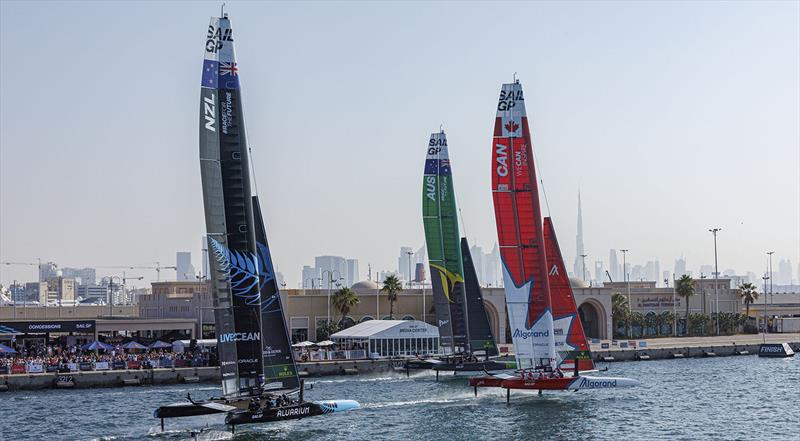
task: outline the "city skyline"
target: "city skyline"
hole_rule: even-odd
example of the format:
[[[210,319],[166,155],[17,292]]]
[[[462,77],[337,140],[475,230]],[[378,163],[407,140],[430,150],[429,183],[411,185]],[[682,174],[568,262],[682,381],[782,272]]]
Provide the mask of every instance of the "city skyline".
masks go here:
[[[718,228],[719,267],[763,275],[767,251],[773,251],[773,273],[786,258],[796,275],[800,254],[800,151],[798,67],[798,4],[730,4],[721,9],[705,4],[519,4],[516,11],[529,17],[530,26],[507,28],[502,9],[473,4],[454,8],[446,4],[390,5],[323,4],[312,12],[294,4],[234,3],[228,6],[235,32],[244,37],[238,47],[253,162],[275,264],[293,285],[310,256],[330,254],[352,256],[380,271],[394,271],[400,245],[423,243],[418,184],[423,158],[418,154],[430,132],[443,124],[448,134],[465,234],[472,245],[490,249],[496,240],[489,183],[489,151],[492,117],[500,84],[511,80],[515,71],[525,87],[546,214],[552,215],[566,259],[575,259],[578,247],[569,239],[576,229],[575,195],[580,186],[587,273],[611,249],[630,249],[626,260],[641,265],[659,261],[663,270],[683,254],[692,268],[713,263],[714,249],[710,228]],[[51,4],[2,2],[0,6],[0,261],[34,263],[37,258],[75,268],[109,266],[150,266],[173,261],[176,249],[203,256],[198,239],[204,231],[197,156],[197,108],[202,49],[197,42],[216,7],[208,4],[113,5],[89,3]],[[87,74],[72,60],[73,42],[82,42],[83,57],[99,62],[90,88],[67,86],[86,83]],[[0,265],[0,282],[35,278],[36,267]],[[516,55],[498,63],[488,63],[509,40]],[[300,22],[310,31],[288,40]],[[297,132],[311,141],[295,149]],[[440,30],[433,37],[413,31],[428,28]],[[140,22],[150,22],[150,32],[141,32]],[[145,59],[160,69],[141,68]],[[155,269],[140,275],[156,280]]]

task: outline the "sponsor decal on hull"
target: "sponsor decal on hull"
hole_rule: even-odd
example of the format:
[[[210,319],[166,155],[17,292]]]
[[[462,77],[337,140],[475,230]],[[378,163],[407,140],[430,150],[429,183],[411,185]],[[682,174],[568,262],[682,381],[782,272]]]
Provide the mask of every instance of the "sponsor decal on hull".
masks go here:
[[[282,409],[277,411],[276,416],[280,418],[287,417],[293,417],[298,416],[309,415],[311,410],[311,405],[306,405],[308,406],[296,407],[298,408]]]

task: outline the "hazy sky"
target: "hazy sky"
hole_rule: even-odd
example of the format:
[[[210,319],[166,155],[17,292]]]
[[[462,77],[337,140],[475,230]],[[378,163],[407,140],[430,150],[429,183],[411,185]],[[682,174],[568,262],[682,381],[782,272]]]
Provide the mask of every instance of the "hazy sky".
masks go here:
[[[266,3],[227,1],[237,46],[248,133],[276,268],[296,287],[302,265],[313,264],[314,255],[333,254],[359,258],[364,278],[368,262],[380,270],[395,269],[400,245],[422,245],[421,188],[427,137],[443,123],[448,137],[457,194],[470,241],[489,249],[496,240],[490,185],[490,145],[499,86],[517,72],[523,84],[539,168],[568,267],[574,258],[577,192],[582,191],[587,260],[607,260],[609,248],[628,248],[634,264],[660,258],[662,269],[671,269],[675,258],[685,254],[690,270],[714,261],[710,227],[719,226],[720,269],[763,272],[768,249],[792,261],[795,273],[800,259],[800,7],[798,2],[539,2],[535,3],[311,2]],[[203,51],[209,16],[219,14],[219,2],[2,2],[0,9],[0,261],[54,260],[62,266],[174,264],[176,250],[192,250],[197,269],[204,226],[198,155],[198,108]],[[0,282],[36,279],[35,268],[1,266]]]

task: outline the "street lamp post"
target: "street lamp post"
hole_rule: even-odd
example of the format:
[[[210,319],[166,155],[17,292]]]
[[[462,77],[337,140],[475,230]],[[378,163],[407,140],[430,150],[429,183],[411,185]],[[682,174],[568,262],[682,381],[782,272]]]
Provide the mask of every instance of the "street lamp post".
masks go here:
[[[766,272],[762,278],[764,282],[764,311],[763,315],[764,319],[764,334],[768,333],[767,320],[767,282],[770,278],[767,274]]]
[[[327,325],[331,324],[330,323],[330,308],[331,306],[330,301],[332,285],[334,281],[333,272],[339,275],[338,281],[344,280],[338,270],[324,270],[320,275],[324,276],[326,272],[328,275],[328,279],[327,312]]]
[[[408,259],[408,286],[410,290],[412,286],[412,279],[413,281],[411,262],[411,257],[414,253],[410,251],[407,251]]]
[[[673,319],[674,336],[677,337],[677,317],[676,294],[676,275],[677,274],[673,273],[673,309],[674,321]],[[688,325],[688,318],[687,320],[687,327]],[[688,299],[687,297],[687,301],[688,303]]]
[[[623,253],[623,276],[626,283],[627,295],[629,312],[628,319],[629,337],[632,338],[632,326],[630,317],[632,310],[631,295],[630,286],[628,278],[626,262],[626,257],[628,249],[619,250]]]
[[[715,261],[714,284],[715,297],[716,321],[716,335],[720,335],[719,318],[719,298],[718,287],[719,285],[718,280],[719,276],[718,267],[717,240],[717,233],[723,229],[720,228],[714,228],[707,230],[712,233],[714,237],[714,255]]]
[[[585,258],[589,255],[585,254],[581,254],[580,256],[582,259],[582,278],[585,282],[586,281],[586,277]]]
[[[767,252],[767,253],[769,257],[769,277],[770,305],[772,305],[773,301],[773,283],[772,262],[772,256],[774,253],[774,251],[769,251],[771,252]],[[765,301],[766,299],[766,292],[765,294]]]

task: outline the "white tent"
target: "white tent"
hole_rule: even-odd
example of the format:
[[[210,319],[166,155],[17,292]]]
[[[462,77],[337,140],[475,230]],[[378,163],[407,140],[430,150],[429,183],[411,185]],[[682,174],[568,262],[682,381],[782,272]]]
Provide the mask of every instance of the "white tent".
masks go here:
[[[425,355],[440,354],[440,345],[438,328],[422,321],[410,320],[369,320],[338,332],[330,336],[331,340],[341,345],[352,348],[359,347],[365,349],[374,356],[385,357]]]

